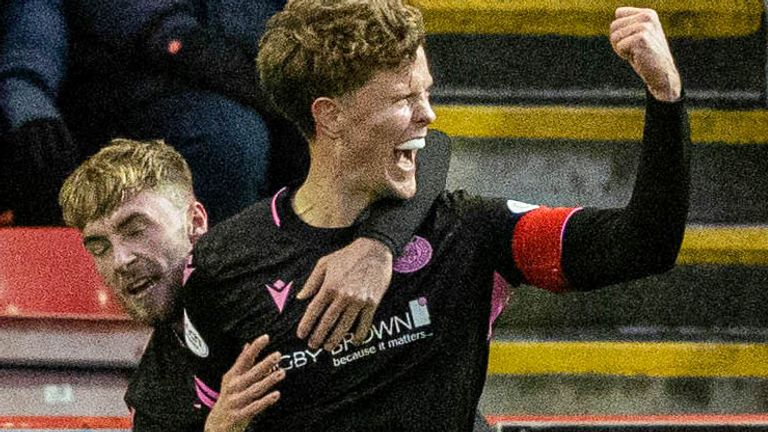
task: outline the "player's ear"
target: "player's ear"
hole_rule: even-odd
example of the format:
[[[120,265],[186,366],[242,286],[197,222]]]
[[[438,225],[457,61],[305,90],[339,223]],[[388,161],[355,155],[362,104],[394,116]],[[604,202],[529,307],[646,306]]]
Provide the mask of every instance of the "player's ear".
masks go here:
[[[191,242],[194,243],[208,231],[208,219],[206,210],[201,202],[196,201],[189,206],[187,225],[188,223],[188,234]]]
[[[311,111],[315,122],[317,134],[326,136],[334,139],[340,137],[342,113],[342,108],[337,100],[326,97],[321,97],[312,102]]]

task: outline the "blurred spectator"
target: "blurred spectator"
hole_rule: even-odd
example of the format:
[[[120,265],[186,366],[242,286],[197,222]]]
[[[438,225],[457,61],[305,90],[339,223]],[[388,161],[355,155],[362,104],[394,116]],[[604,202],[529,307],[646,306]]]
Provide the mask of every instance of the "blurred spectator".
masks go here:
[[[111,138],[121,136],[140,139],[163,138],[189,160],[199,197],[207,205],[212,223],[232,215],[264,194],[267,188],[266,172],[269,159],[269,125],[283,135],[285,124],[271,115],[258,85],[254,59],[266,19],[283,6],[284,0],[243,1],[121,0],[106,2],[94,0],[6,0],[0,46],[0,208],[13,208],[17,225],[44,225],[61,223],[55,196],[64,178],[84,157],[95,152]],[[301,177],[304,158],[291,158],[294,149],[281,148],[282,156],[276,156],[276,175]],[[292,160],[298,166],[284,166]]]

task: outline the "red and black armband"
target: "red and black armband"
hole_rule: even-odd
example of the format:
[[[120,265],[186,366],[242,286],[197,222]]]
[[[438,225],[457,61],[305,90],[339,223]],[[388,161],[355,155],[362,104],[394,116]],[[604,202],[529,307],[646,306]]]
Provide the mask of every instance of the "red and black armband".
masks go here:
[[[525,283],[554,292],[563,292],[568,290],[569,283],[564,273],[562,261],[565,226],[572,215],[580,209],[563,207],[557,208],[539,207],[524,214],[518,221],[514,231],[511,243],[513,257],[516,265],[522,274]]]

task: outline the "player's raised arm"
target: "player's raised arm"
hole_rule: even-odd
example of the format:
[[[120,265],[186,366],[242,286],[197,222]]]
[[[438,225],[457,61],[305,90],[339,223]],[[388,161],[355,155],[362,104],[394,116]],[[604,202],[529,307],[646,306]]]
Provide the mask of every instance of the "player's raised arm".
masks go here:
[[[611,42],[617,54],[626,60],[646,83],[648,92],[644,130],[639,164],[632,196],[626,207],[611,209],[586,208],[571,213],[566,210],[536,209],[523,216],[515,229],[513,246],[516,265],[521,268],[525,281],[554,291],[592,289],[667,271],[674,266],[682,241],[689,204],[689,158],[690,134],[680,78],[657,15],[653,10],[622,7],[616,10],[616,18],[611,25]],[[550,246],[542,245],[541,233],[549,233]]]

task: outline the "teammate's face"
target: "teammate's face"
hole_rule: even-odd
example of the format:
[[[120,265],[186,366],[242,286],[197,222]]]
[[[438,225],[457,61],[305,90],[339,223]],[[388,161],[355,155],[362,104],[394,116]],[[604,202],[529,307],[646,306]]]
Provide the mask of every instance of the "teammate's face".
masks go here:
[[[191,203],[185,208],[180,208],[161,193],[145,190],[121,204],[115,212],[108,216],[87,224],[83,231],[84,245],[95,261],[97,269],[106,284],[110,286],[127,313],[137,321],[150,325],[155,325],[173,318],[176,306],[177,291],[181,285],[186,259],[191,250],[193,242],[208,228],[205,210],[199,202]]]
[[[341,98],[343,128],[341,134],[346,146],[341,156],[344,168],[344,176],[354,182],[354,186],[375,197],[388,196],[410,199],[416,192],[416,158],[419,144],[412,140],[426,137],[428,125],[436,119],[430,105],[429,92],[433,82],[424,51],[420,46],[414,63],[394,71],[377,72],[361,89]],[[397,149],[410,141],[409,149]]]

